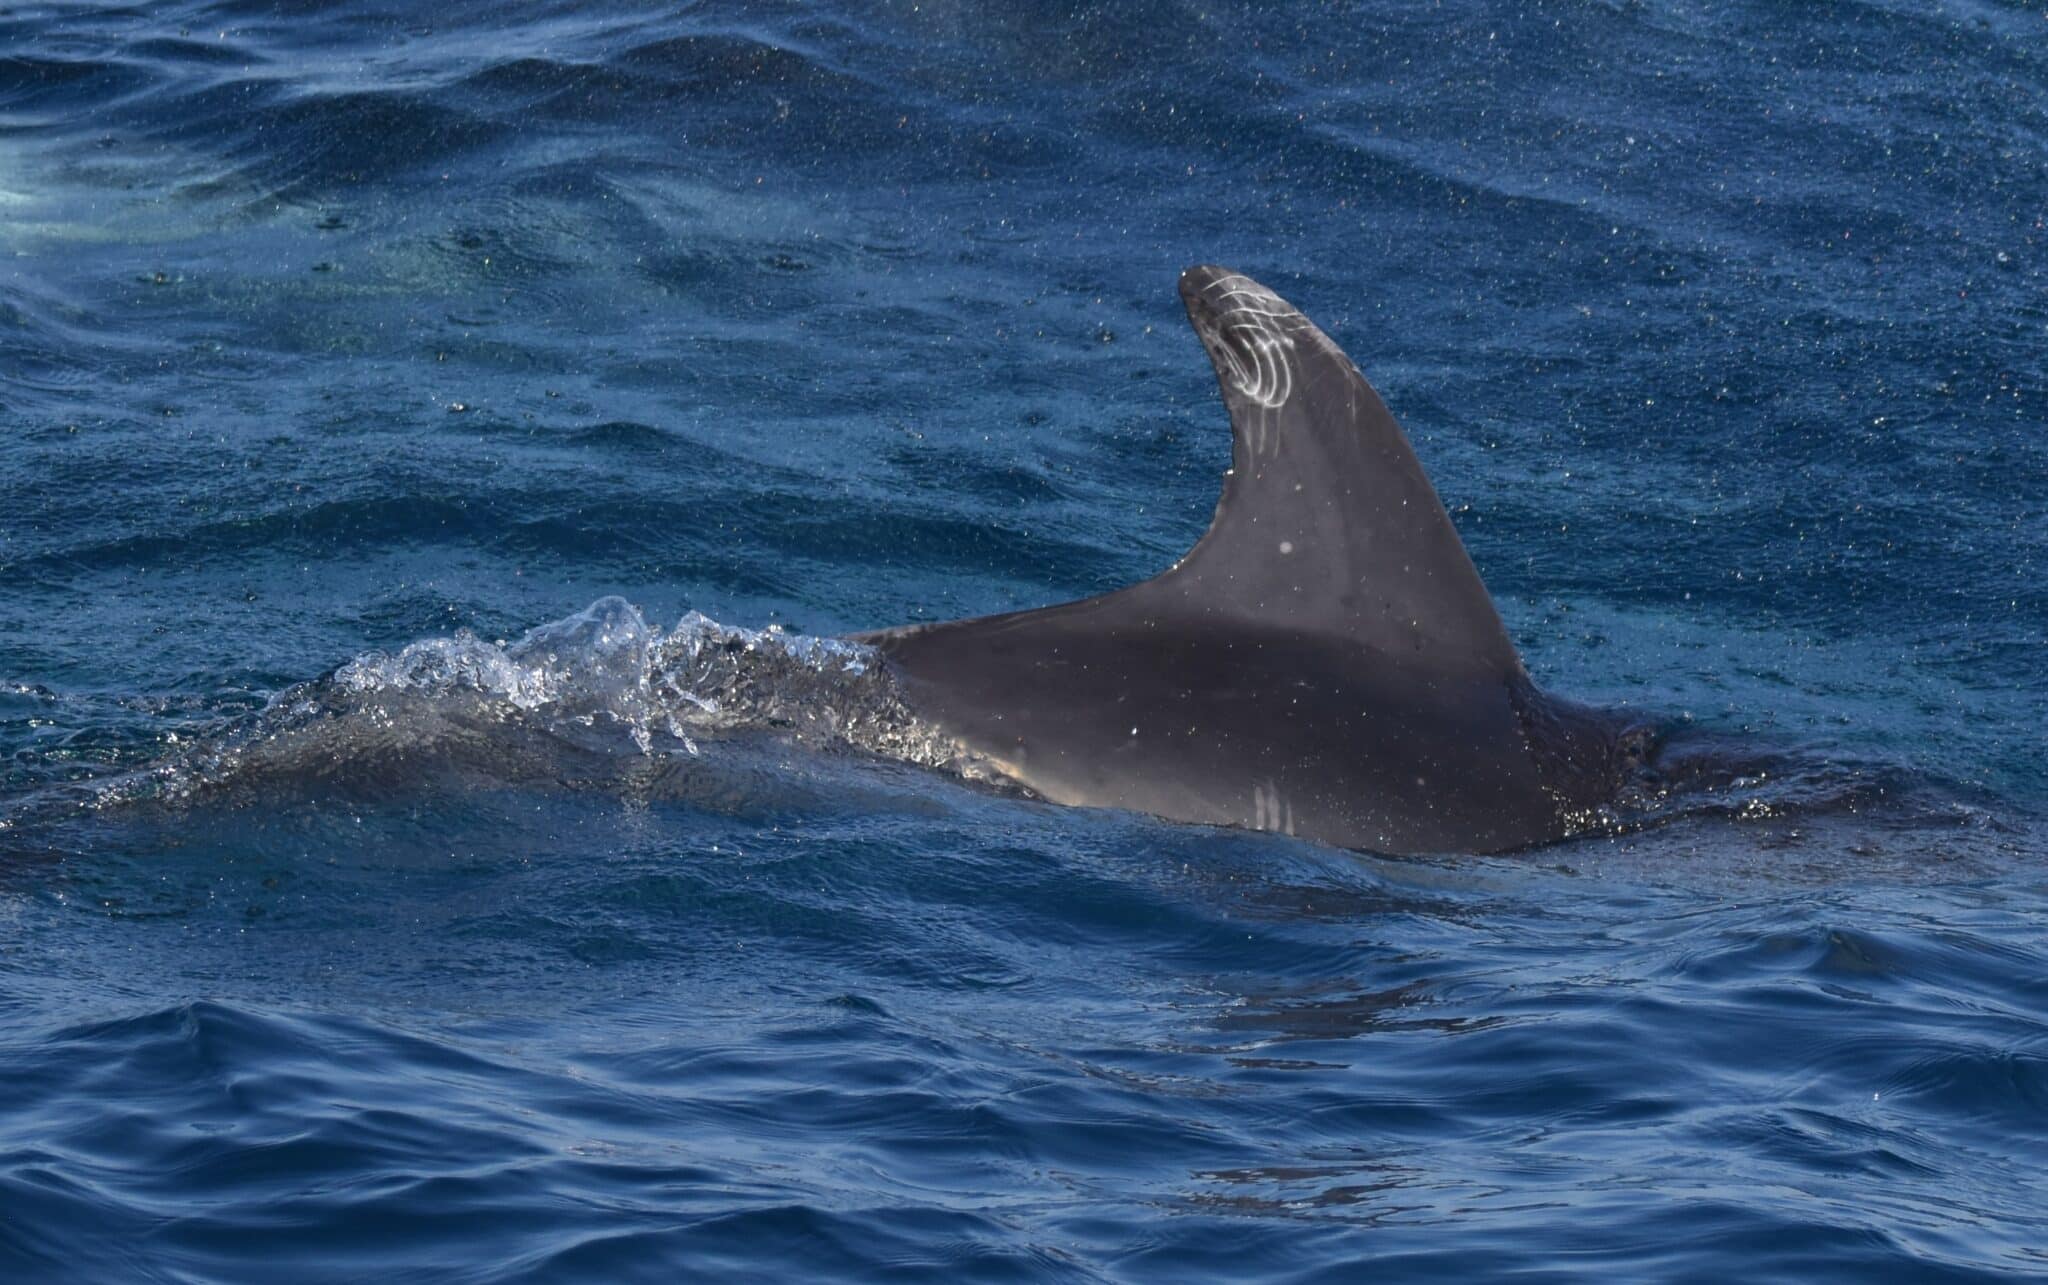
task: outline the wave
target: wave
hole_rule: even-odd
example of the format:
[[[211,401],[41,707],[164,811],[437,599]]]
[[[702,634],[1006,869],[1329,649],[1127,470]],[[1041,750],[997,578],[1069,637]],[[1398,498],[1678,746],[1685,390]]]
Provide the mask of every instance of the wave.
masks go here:
[[[533,629],[514,642],[489,641],[469,631],[356,657],[323,678],[286,690],[259,713],[192,742],[145,770],[93,784],[90,803],[97,808],[146,803],[180,806],[210,801],[255,804],[304,793],[370,799],[422,788],[595,788],[650,798],[699,800],[732,792],[721,771],[754,772],[740,741],[764,739],[818,753],[851,750],[992,783],[998,775],[939,730],[915,718],[872,648],[851,642],[728,626],[693,611],[667,631],[652,625],[623,598],[608,597],[571,616]]]

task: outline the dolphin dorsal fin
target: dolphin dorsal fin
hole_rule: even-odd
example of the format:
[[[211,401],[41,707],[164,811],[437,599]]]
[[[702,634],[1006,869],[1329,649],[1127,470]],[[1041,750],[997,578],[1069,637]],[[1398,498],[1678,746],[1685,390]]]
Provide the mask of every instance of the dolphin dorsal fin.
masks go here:
[[[1380,398],[1338,346],[1296,309],[1248,276],[1203,265],[1184,273],[1179,287],[1192,323],[1215,365],[1234,431],[1233,464],[1208,533],[1175,568],[1140,587],[1147,598],[1185,610],[1238,615],[1274,628],[1355,642],[1391,657],[1418,658],[1436,671],[1510,679],[1522,674],[1521,662],[1477,571],[1403,432]]]

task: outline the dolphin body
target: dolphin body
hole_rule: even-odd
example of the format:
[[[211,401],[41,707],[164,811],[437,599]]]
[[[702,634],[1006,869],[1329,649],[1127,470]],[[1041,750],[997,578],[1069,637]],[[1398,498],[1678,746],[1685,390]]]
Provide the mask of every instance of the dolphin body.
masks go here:
[[[1505,851],[1559,839],[1594,826],[1647,751],[1647,729],[1544,693],[1531,682],[1475,567],[1399,425],[1345,353],[1299,311],[1246,275],[1201,265],[1182,274],[1180,296],[1216,370],[1233,425],[1233,462],[1209,530],[1188,554],[1160,576],[1105,595],[1035,610],[856,635],[881,651],[911,709],[997,773],[1054,803],[1132,809],[1183,822],[1282,832],[1344,847],[1400,854]]]

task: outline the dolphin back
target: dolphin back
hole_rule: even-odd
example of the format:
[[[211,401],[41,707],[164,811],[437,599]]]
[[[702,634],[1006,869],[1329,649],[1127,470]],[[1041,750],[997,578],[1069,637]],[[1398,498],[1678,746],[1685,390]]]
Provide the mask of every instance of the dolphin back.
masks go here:
[[[1244,274],[1205,265],[1183,274],[1180,295],[1215,368],[1233,428],[1233,462],[1209,530],[1186,556],[1159,576],[1111,594],[1031,611],[860,635],[881,649],[914,708],[995,771],[1058,803],[1131,808],[1185,821],[1281,831],[1344,846],[1391,852],[1501,851],[1547,841],[1584,827],[1615,789],[1611,727],[1601,715],[1548,698],[1531,684],[1480,577],[1399,424],[1343,351],[1296,309]]]

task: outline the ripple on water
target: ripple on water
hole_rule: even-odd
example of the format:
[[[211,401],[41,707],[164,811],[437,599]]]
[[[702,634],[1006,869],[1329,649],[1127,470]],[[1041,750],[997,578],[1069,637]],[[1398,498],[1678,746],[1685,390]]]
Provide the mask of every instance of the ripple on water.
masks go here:
[[[1577,6],[1572,12],[1358,4],[1343,15],[1149,0],[1110,6],[750,6],[747,13],[209,0],[177,10],[19,5],[0,13],[0,1275],[26,1279],[431,1278],[1585,1279],[1965,1280],[2046,1270],[2041,837],[2042,359],[2039,15],[2026,5]],[[1407,424],[1539,682],[1674,721],[1664,776],[1611,831],[1509,859],[1397,861],[1042,804],[948,779],[866,654],[761,621],[849,628],[1031,606],[1132,582],[1181,554],[1210,517],[1229,446],[1211,375],[1171,293],[1182,265],[1221,260],[1273,281],[1350,348]]]

